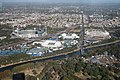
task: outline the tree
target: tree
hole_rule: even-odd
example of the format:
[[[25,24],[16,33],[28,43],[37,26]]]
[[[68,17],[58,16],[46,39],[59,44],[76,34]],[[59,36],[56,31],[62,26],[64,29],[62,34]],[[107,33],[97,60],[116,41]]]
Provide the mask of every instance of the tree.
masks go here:
[[[26,80],[36,80],[38,79],[34,76],[28,75],[26,76]]]
[[[32,70],[33,74],[36,75],[37,74],[36,70]]]
[[[75,72],[80,72],[81,68],[81,65],[78,63],[76,63],[75,66]]]
[[[65,76],[62,80],[69,80],[68,77]]]

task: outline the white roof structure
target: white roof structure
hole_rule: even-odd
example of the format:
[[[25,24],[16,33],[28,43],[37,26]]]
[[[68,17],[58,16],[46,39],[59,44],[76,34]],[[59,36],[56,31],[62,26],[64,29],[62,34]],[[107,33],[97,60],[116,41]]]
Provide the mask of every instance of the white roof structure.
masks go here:
[[[97,37],[110,38],[110,36],[109,32],[100,30],[94,29],[92,30],[86,30],[85,32],[87,36],[93,37]]]
[[[74,34],[70,34],[62,33],[64,34],[60,34],[62,35],[58,37],[61,38],[62,37],[64,39],[78,39],[79,37],[77,34],[73,33]]]
[[[41,36],[45,34],[46,32],[46,30],[44,29],[38,30],[35,28],[32,30],[19,30],[18,28],[12,32],[11,35],[13,37],[26,38],[33,38]]]
[[[46,40],[42,42],[41,45],[41,46],[49,48],[61,48],[62,47],[62,43],[60,41],[52,40]]]

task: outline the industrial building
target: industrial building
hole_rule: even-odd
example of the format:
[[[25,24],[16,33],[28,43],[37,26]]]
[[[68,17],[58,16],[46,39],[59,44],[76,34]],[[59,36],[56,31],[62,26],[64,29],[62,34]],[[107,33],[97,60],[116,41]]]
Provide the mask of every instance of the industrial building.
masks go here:
[[[71,40],[75,39],[78,39],[80,37],[76,34],[75,33],[71,34],[68,34],[64,33],[60,35],[59,38],[68,39],[73,39]]]
[[[12,32],[11,35],[12,38],[34,38],[39,37],[45,35],[47,35],[47,30],[45,29],[38,30],[35,28],[32,30],[33,29],[29,30],[21,30],[17,28],[17,29]]]
[[[36,41],[31,44],[33,45],[37,45],[37,47],[46,48],[47,50],[46,49],[47,53],[50,53],[55,51],[60,50],[61,50],[65,48],[72,47],[74,45],[78,44],[78,41],[76,40],[71,40],[73,39],[69,40],[64,40],[60,41],[53,38],[54,39],[49,39],[40,41]],[[30,54],[34,53],[32,52],[33,53],[28,53]],[[69,39],[70,39],[70,38],[69,37]],[[38,47],[38,45],[39,45],[39,46]],[[38,52],[37,51],[37,53],[38,53]]]
[[[111,38],[110,34],[108,34],[110,33],[105,30],[103,31],[99,29],[87,29],[85,32],[86,35],[89,39],[89,37],[95,39],[100,40],[107,39]]]
[[[79,43],[78,42],[77,40],[64,40],[64,47],[66,48],[67,47],[71,47]]]
[[[62,42],[61,41],[53,40],[44,40],[41,44],[42,47],[48,48],[53,50],[54,51],[63,49],[62,48]]]
[[[34,48],[30,50],[25,53],[32,55],[33,56],[44,56],[44,55],[46,51],[41,48]]]

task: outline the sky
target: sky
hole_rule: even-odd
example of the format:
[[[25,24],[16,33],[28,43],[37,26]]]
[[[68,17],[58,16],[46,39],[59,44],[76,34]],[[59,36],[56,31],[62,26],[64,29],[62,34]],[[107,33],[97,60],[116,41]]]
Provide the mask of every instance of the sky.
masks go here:
[[[3,3],[4,2],[38,2],[51,3],[55,2],[56,3],[61,3],[59,2],[66,3],[72,3],[74,2],[77,3],[75,2],[79,3],[77,2],[82,3],[80,2],[89,3],[120,3],[120,0],[2,0]],[[0,1],[1,1],[1,0],[0,0]]]

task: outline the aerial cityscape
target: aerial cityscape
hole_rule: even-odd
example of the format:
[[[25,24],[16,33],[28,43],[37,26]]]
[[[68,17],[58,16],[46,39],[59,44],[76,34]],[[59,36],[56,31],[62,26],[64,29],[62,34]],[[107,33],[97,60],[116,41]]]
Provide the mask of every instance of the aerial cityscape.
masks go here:
[[[0,2],[0,80],[120,80],[120,1],[118,0],[78,0],[4,0]]]

